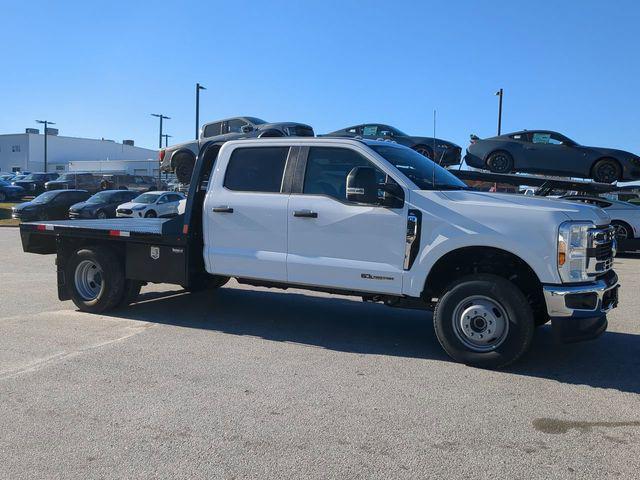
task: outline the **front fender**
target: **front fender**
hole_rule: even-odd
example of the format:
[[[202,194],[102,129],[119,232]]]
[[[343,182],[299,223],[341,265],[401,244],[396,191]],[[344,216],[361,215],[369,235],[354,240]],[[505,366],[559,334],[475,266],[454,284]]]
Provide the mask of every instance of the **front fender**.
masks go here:
[[[403,285],[403,293],[410,296],[420,296],[429,273],[437,261],[449,253],[462,248],[471,247],[487,247],[506,251],[516,256],[528,265],[543,283],[561,283],[556,265],[557,246],[555,229],[558,222],[551,213],[546,214],[542,213],[536,218],[529,212],[530,219],[519,217],[521,211],[493,211],[490,217],[488,209],[475,209],[469,205],[463,213],[453,208],[446,202],[442,202],[442,194],[434,191],[433,200],[425,206],[415,207],[423,212],[421,229],[420,252],[410,270],[405,273]]]

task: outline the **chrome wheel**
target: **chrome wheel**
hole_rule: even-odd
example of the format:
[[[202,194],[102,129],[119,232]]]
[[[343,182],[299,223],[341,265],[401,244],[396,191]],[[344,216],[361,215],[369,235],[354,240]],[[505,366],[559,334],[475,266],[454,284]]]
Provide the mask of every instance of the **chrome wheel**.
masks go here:
[[[622,224],[613,224],[615,235],[617,241],[624,240],[628,239],[629,238],[629,234],[628,230],[626,226]]]
[[[433,160],[431,151],[423,147],[419,147],[415,149],[416,152],[428,158]]]
[[[456,306],[452,319],[454,332],[460,341],[469,349],[476,352],[487,352],[493,350],[502,344],[508,335],[509,325],[509,320],[504,308],[497,302],[489,297],[481,296],[472,296],[463,300]]]
[[[89,260],[84,260],[77,265],[74,276],[75,288],[82,299],[86,301],[91,301],[97,299],[103,287],[102,277],[103,275],[102,269],[95,263]]]

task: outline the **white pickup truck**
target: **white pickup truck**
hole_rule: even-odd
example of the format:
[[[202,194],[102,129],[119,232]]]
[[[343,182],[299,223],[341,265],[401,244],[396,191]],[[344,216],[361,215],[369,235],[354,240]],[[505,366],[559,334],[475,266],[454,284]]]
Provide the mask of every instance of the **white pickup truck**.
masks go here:
[[[59,299],[72,299],[80,310],[98,313],[133,302],[144,282],[171,282],[192,290],[222,286],[231,276],[242,283],[279,288],[295,287],[356,296],[392,306],[433,310],[434,330],[443,348],[454,359],[475,366],[497,368],[515,361],[530,347],[535,327],[551,321],[559,340],[574,341],[595,338],[607,328],[606,313],[617,305],[618,279],[612,268],[616,242],[606,214],[594,206],[525,196],[474,192],[446,170],[408,148],[389,142],[336,138],[282,138],[207,143],[197,158],[184,215],[169,219],[78,220],[22,224],[21,231],[24,251],[44,254],[57,253]]]

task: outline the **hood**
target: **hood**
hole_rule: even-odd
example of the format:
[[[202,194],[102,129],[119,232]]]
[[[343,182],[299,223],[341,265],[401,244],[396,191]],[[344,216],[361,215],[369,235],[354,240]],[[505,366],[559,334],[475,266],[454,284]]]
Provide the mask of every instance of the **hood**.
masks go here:
[[[461,148],[460,146],[450,141],[442,139],[430,137],[422,137],[410,136],[415,143],[420,143],[429,146],[433,146],[435,140],[436,146],[441,145],[445,145],[450,148]]]
[[[44,204],[36,204],[32,202],[25,202],[19,204],[14,207],[13,207],[15,211],[30,210],[34,210],[40,208],[44,206]]]
[[[536,217],[548,221],[553,218],[557,224],[567,220],[580,221],[592,221],[596,226],[610,223],[610,218],[605,211],[595,206],[562,200],[513,194],[481,192],[461,190],[441,192],[444,196],[454,204],[456,210],[463,214],[473,216],[475,212],[483,216],[490,211],[497,219],[502,218],[506,221],[516,222],[520,220],[524,222],[532,221]],[[426,193],[419,190],[418,195]]]
[[[129,202],[122,204],[118,205],[117,209],[118,208],[129,209],[133,209],[134,207],[143,206],[145,207],[151,205],[153,204],[149,204],[134,202]]]
[[[2,186],[1,188],[6,190],[15,191],[20,191],[24,190],[24,188],[20,186],[16,185],[9,185],[5,186]]]
[[[85,208],[90,209],[94,207],[98,207],[102,204],[90,204],[86,202],[81,202],[74,204],[69,207],[69,210],[79,211]]]
[[[272,123],[268,123],[257,125],[256,129],[260,130],[272,128],[300,126],[311,129],[313,128],[309,125],[296,122],[274,122]]]
[[[621,159],[633,157],[637,158],[638,156],[630,152],[622,150],[602,147],[584,146],[580,146],[583,148],[592,150],[599,153],[601,155],[606,156],[610,156]]]

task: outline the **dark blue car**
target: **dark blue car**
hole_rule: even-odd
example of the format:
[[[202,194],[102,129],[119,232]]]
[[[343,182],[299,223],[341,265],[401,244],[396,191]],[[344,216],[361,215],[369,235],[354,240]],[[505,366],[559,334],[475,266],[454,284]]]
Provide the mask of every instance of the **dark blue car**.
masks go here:
[[[25,191],[22,187],[18,186],[14,186],[4,180],[0,180],[0,203],[9,200],[19,200],[25,195]]]

